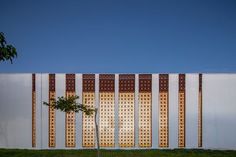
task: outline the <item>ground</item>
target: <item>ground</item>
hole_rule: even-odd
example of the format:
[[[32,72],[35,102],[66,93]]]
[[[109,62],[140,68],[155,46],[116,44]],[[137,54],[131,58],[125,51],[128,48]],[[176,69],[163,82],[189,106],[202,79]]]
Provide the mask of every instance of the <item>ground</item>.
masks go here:
[[[177,149],[173,150],[101,150],[101,157],[236,157],[236,151],[232,151],[212,150],[186,150]],[[12,149],[0,149],[0,157],[96,157],[96,150],[34,150]]]

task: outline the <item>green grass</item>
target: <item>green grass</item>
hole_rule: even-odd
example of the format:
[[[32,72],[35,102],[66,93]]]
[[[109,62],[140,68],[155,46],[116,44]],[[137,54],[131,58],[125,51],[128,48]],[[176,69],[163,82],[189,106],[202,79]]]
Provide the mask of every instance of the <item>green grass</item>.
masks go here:
[[[193,150],[195,149],[190,150],[182,149],[184,150],[179,149],[175,149],[173,150],[101,150],[101,157],[236,157],[236,151],[231,151],[211,150]],[[35,150],[13,149],[0,149],[0,157],[96,157],[96,150]]]

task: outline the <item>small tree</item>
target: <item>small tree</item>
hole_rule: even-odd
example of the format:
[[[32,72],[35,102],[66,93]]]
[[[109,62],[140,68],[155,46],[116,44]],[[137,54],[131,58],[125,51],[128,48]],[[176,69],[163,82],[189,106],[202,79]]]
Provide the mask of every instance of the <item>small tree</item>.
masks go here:
[[[71,96],[67,98],[68,97],[58,97],[58,100],[51,99],[53,100],[52,103],[43,102],[44,104],[45,105],[46,105],[57,110],[59,110],[63,112],[74,112],[78,113],[80,111],[86,114],[87,115],[93,115],[91,114],[95,113],[94,119],[96,132],[97,144],[97,157],[101,156],[100,155],[99,135],[98,130],[98,125],[96,120],[97,114],[97,108],[91,109],[93,108],[88,108],[86,105],[79,103],[76,102],[77,99],[79,99],[79,96],[75,95],[77,96]]]
[[[0,62],[3,61],[11,60],[10,61],[12,64],[13,62],[13,58],[16,58],[17,56],[17,52],[15,47],[11,45],[8,45],[7,43],[3,32],[0,32]]]

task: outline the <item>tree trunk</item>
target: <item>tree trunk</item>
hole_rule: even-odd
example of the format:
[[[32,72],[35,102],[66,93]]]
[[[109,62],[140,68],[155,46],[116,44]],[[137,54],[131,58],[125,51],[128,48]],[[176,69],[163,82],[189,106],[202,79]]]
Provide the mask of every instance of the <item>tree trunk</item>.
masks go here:
[[[97,157],[100,157],[100,148],[99,137],[99,133],[98,126],[96,118],[97,117],[97,113],[98,109],[96,107],[95,112],[95,118],[94,116],[95,120],[94,118],[96,131],[97,147]]]

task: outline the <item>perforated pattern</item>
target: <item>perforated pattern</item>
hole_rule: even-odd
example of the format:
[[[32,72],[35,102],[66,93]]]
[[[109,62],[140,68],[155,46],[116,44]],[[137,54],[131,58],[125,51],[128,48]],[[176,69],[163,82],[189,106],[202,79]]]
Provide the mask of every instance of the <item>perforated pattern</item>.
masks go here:
[[[83,92],[95,92],[95,74],[83,74]]]
[[[114,85],[115,81],[115,75],[113,74],[100,74],[99,77],[99,92],[114,92],[115,88],[115,83]]]
[[[182,91],[180,94],[179,92],[179,147],[185,147],[185,95]]]
[[[139,74],[139,90],[140,94],[142,92],[152,92],[152,75],[150,74]]]
[[[114,110],[115,98],[114,100],[115,95],[114,92],[101,92],[99,98],[100,96],[100,120],[99,124],[100,128],[100,146],[103,147],[114,147],[115,144],[114,139],[114,131],[115,127],[114,122]]]
[[[54,109],[50,107],[49,108],[49,134],[48,138],[49,136],[49,147],[55,147],[55,123],[56,125],[55,119],[56,121],[55,116],[55,109]],[[56,96],[55,89],[55,74],[49,74],[49,102],[51,106],[55,100],[55,94]]]
[[[159,147],[168,147],[168,93],[166,92],[160,92],[159,95],[159,106],[160,104],[159,109]]]
[[[179,74],[179,110],[178,108],[179,112],[179,116],[178,121],[179,126],[178,131],[178,146],[181,147],[185,147],[185,74]]]
[[[169,143],[169,133],[168,118],[169,114],[168,113],[169,99],[168,95],[169,87],[169,78],[168,74],[160,74],[159,77],[159,147],[168,147]]]
[[[83,129],[82,134],[83,139],[82,143],[83,147],[94,147],[95,145],[95,127],[94,118],[94,114],[89,116],[83,113]],[[83,104],[84,104],[90,108],[94,108],[95,106],[95,93],[93,92],[83,92]]]
[[[32,147],[36,147],[36,91],[35,93],[36,89],[35,78],[35,74],[32,74]]]
[[[152,130],[151,126],[152,120],[151,114],[152,115],[151,107],[152,101],[152,95],[150,92],[146,92],[144,93],[139,93],[139,146],[142,147],[151,147],[152,145]]]
[[[133,74],[120,74],[119,77],[119,92],[135,92],[135,75]]]
[[[56,132],[55,127],[56,122],[55,115],[56,117],[55,113],[55,109],[54,109],[50,107],[49,108],[49,147],[55,147],[55,130]],[[50,91],[49,94],[49,103],[52,104],[55,100],[55,92]]]
[[[66,113],[66,147],[75,147],[75,113],[73,112],[68,112],[70,113]],[[66,74],[66,96],[67,98],[73,96],[75,96],[75,74]]]
[[[122,147],[133,147],[134,145],[134,93],[119,93],[119,146]]]
[[[179,134],[178,132],[179,136],[179,147],[185,147],[185,94],[181,92],[180,94],[179,92]]]
[[[199,74],[199,89],[198,104],[198,147],[202,147],[202,74]]]
[[[68,112],[70,113],[66,113],[66,147],[75,147],[75,113],[73,112]],[[67,92],[66,95],[68,97],[73,96],[76,94],[73,92]]]

